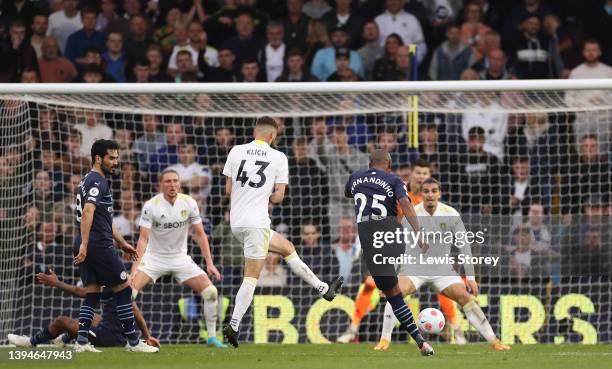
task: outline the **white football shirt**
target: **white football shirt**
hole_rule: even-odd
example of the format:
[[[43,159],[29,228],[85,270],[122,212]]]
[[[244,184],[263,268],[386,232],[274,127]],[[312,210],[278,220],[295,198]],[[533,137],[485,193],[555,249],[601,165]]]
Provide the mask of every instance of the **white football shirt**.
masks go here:
[[[271,147],[263,141],[255,140],[247,144],[234,146],[229,153],[222,173],[232,181],[230,220],[231,227],[269,228],[271,223],[268,212],[269,198],[273,191],[275,184],[288,184],[288,161],[285,154]]]
[[[202,222],[196,201],[190,196],[183,194],[179,194],[173,205],[168,202],[161,193],[154,197],[144,204],[139,225],[151,230],[146,253],[147,252],[158,254],[186,254],[188,233],[190,224],[198,224]]]

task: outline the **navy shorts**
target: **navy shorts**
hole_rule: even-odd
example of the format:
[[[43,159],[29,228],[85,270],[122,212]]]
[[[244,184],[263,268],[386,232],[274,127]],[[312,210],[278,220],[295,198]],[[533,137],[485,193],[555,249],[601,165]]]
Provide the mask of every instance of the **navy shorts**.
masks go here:
[[[127,342],[123,332],[119,332],[113,331],[105,327],[101,326],[97,326],[91,328],[89,332],[89,342],[93,345],[99,347],[112,347],[125,346],[126,342]]]
[[[374,248],[374,233],[379,231],[394,233],[401,225],[396,221],[394,217],[390,217],[380,220],[374,220],[358,223],[358,231],[363,253],[363,259],[378,289],[384,291],[394,288],[398,283],[398,279],[395,266],[390,264],[375,264],[376,255],[387,257],[396,257],[401,256],[403,250],[405,250],[405,245],[394,241],[379,248]]]
[[[84,286],[95,282],[102,286],[111,287],[126,282],[128,277],[124,264],[116,248],[112,245],[104,247],[94,246],[89,244],[87,254],[85,261],[79,265],[79,272]],[[80,243],[80,237],[77,237],[73,251],[75,256],[78,254]]]

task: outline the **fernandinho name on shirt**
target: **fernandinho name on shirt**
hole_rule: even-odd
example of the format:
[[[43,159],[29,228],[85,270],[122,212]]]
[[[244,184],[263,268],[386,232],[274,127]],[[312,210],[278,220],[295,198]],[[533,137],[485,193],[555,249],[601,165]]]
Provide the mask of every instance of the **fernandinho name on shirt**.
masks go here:
[[[360,184],[366,183],[370,183],[378,185],[383,188],[383,189],[387,194],[388,197],[393,197],[394,193],[392,188],[390,184],[383,180],[379,178],[375,177],[361,177],[354,180],[351,187],[351,191],[354,192],[355,187]]]

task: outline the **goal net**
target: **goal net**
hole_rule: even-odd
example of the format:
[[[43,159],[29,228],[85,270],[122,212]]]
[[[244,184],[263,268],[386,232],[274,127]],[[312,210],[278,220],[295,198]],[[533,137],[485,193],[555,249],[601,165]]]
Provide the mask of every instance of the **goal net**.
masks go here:
[[[215,262],[224,278],[216,283],[220,293],[220,322],[229,320],[235,295],[242,280],[242,246],[232,236],[229,224],[229,200],[224,194],[225,177],[221,173],[228,151],[235,145],[251,141],[255,119],[265,115],[277,117],[281,127],[275,146],[289,157],[289,184],[284,203],[270,208],[273,229],[292,241],[301,257],[323,281],[342,274],[346,281],[340,295],[331,304],[321,299],[290,271],[278,255],[269,254],[253,303],[243,322],[240,339],[247,342],[320,343],[334,342],[350,325],[366,271],[359,259],[360,245],[356,237],[354,202],[344,198],[344,186],[351,172],[368,167],[368,153],[377,146],[390,151],[394,170],[407,182],[409,191],[416,192],[422,170],[442,183],[442,201],[460,210],[467,227],[486,231],[486,250],[472,249],[474,256],[498,257],[498,263],[475,265],[480,289],[477,298],[498,336],[508,343],[612,342],[612,291],[611,192],[612,84],[601,81],[506,81],[493,83],[415,83],[171,85],[60,85],[12,86],[0,95],[0,178],[2,182],[0,202],[0,341],[10,332],[30,335],[60,316],[78,317],[79,299],[36,281],[36,273],[48,273],[50,268],[66,283],[79,285],[78,271],[73,265],[75,188],[90,166],[90,147],[96,138],[114,138],[120,145],[120,171],[111,179],[114,201],[114,222],[126,238],[136,243],[141,206],[158,191],[157,178],[160,171],[171,166],[181,174],[182,189],[198,201]],[[143,290],[137,299],[153,335],[166,343],[194,343],[207,336],[199,297],[167,276]],[[371,294],[370,311],[361,321],[358,338],[364,343],[378,340],[384,306],[377,291]],[[408,301],[415,314],[424,307],[438,307],[435,290],[425,286]],[[472,342],[482,340],[458,310],[456,320]],[[204,266],[199,247],[190,239],[190,252],[197,264]],[[394,339],[407,340],[406,334],[397,331]]]

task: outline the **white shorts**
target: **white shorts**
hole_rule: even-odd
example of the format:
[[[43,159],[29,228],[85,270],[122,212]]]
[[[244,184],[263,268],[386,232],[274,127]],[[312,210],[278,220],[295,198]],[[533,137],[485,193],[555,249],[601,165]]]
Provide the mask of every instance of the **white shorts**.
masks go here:
[[[458,283],[464,285],[464,282],[459,275],[448,275],[446,276],[403,276],[409,278],[412,282],[417,292],[423,284],[431,284],[439,293],[451,285]]]
[[[145,252],[145,253],[138,267],[139,270],[147,274],[152,280],[154,282],[159,278],[170,273],[180,283],[206,273],[193,260],[188,254],[168,255],[162,255]]]
[[[269,243],[274,234],[274,230],[263,228],[235,227],[232,227],[232,232],[235,238],[243,244],[245,258],[254,259],[265,259],[268,253]]]

